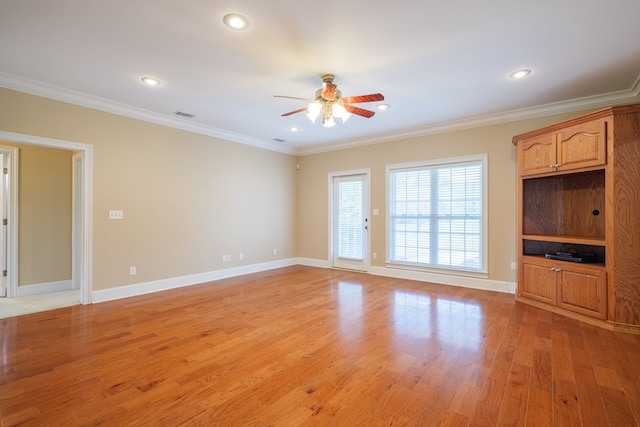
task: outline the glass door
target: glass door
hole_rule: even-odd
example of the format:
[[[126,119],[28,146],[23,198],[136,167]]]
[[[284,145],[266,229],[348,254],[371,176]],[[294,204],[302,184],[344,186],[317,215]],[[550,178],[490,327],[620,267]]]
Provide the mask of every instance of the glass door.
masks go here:
[[[369,250],[368,245],[369,223],[367,215],[368,197],[368,177],[365,173],[356,175],[334,176],[332,188],[332,261],[333,267],[363,271],[367,271],[369,262],[368,254]]]

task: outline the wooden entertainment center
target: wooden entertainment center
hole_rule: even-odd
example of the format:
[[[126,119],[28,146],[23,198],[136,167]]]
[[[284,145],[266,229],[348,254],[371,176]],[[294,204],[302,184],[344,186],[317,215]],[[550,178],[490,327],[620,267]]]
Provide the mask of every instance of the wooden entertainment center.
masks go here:
[[[517,300],[609,329],[640,334],[640,104],[612,107],[513,137],[513,144],[517,146],[518,194],[518,277]]]

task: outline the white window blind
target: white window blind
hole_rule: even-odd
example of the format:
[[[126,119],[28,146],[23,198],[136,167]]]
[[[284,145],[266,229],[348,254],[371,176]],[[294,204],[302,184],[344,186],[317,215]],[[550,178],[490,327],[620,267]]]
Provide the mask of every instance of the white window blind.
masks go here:
[[[389,169],[389,261],[393,263],[402,263],[433,267],[479,271],[483,268],[483,160],[451,162],[408,167],[393,167]]]
[[[337,228],[338,248],[338,257],[347,258],[362,260],[363,256],[362,250],[363,246],[363,214],[362,210],[363,202],[363,184],[362,180],[357,180],[353,181],[344,181],[338,182],[338,202],[337,206],[339,215]]]

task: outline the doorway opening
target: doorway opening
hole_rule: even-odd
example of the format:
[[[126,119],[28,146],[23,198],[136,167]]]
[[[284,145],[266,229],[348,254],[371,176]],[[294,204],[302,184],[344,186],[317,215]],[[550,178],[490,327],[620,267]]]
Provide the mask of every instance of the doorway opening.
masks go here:
[[[91,279],[92,261],[91,257],[92,239],[92,181],[93,147],[90,145],[23,134],[0,131],[0,141],[62,149],[73,152],[72,174],[72,287],[80,290],[80,304],[90,304],[92,285]],[[14,218],[9,217],[7,228],[7,259],[6,294],[7,298],[16,298],[18,294],[18,243],[17,192],[17,174],[12,180],[9,176],[9,198],[14,197],[8,204],[8,212],[15,208]],[[17,154],[11,158],[15,159],[17,168]]]

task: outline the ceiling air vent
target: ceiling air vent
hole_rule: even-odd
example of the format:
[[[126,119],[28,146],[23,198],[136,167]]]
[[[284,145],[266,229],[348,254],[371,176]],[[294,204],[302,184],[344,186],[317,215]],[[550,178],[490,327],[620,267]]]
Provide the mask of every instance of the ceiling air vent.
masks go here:
[[[283,143],[287,141],[280,138],[274,138],[273,140],[277,142]]]
[[[187,112],[176,111],[175,114],[179,116],[190,118],[193,118],[194,116],[194,114],[186,113]]]

